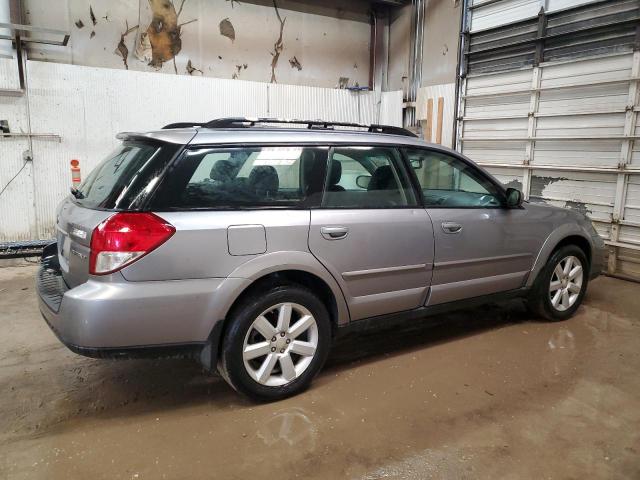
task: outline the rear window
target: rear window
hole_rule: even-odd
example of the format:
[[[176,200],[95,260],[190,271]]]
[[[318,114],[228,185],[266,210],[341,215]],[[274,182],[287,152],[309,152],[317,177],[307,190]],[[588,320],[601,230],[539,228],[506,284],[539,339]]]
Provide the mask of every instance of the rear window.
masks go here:
[[[260,147],[226,148],[205,148],[186,151],[176,164],[170,168],[154,198],[152,208],[157,210],[176,209],[212,209],[277,207],[288,208],[316,206],[320,204],[325,173],[328,148],[293,146],[268,146]]]
[[[127,209],[134,209],[140,206],[156,184],[164,167],[176,150],[177,146],[157,143],[146,143],[127,141],[117,148],[94,169],[78,189],[74,201],[82,206],[90,208],[122,210]]]

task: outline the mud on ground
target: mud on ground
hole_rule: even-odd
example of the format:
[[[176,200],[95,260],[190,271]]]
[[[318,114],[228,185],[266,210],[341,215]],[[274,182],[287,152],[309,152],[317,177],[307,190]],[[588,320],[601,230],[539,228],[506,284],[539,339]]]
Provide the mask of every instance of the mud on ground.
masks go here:
[[[433,478],[640,478],[640,285],[604,277],[592,282],[585,303],[574,318],[564,323],[541,323],[527,313],[519,301],[470,310],[438,318],[438,324],[416,321],[340,339],[327,365],[310,390],[297,397],[273,404],[254,404],[238,396],[220,378],[204,376],[197,364],[187,360],[97,360],[80,357],[62,347],[39,316],[34,290],[35,267],[0,268],[0,478],[18,479],[95,478],[121,479],[276,478],[422,479]]]

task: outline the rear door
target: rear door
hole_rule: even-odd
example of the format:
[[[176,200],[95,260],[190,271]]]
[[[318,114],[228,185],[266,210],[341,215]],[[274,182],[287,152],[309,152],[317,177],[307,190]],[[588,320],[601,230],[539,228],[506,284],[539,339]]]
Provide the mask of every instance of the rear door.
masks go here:
[[[341,286],[349,307],[352,320],[413,309],[423,304],[430,282],[434,248],[432,226],[428,214],[419,204],[398,150],[386,147],[354,147],[334,147],[330,152],[327,180],[321,208],[311,210],[311,223],[309,235],[309,249],[331,273]]]
[[[429,300],[430,305],[520,288],[533,265],[534,255],[540,248],[540,237],[534,233],[540,228],[524,209],[517,208],[513,209],[506,208],[503,191],[480,169],[453,155],[444,152],[426,149],[405,149],[406,154],[422,188],[425,205],[434,225],[435,247],[435,259],[431,293]]]

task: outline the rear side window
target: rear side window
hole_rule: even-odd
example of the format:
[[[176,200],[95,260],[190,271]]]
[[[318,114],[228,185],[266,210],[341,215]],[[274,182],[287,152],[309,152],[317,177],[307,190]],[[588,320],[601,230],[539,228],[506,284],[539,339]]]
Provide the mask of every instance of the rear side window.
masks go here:
[[[320,204],[325,174],[328,148],[293,146],[266,146],[260,147],[225,148],[203,148],[186,151],[176,164],[170,168],[154,199],[152,208],[161,210],[186,209],[250,208],[271,207],[298,207],[309,208]]]
[[[332,150],[331,157],[329,162],[327,184],[322,206],[326,208],[386,208],[415,207],[417,203],[415,195],[397,148],[354,146],[352,147],[337,147]]]
[[[114,210],[135,209],[146,199],[157,182],[162,171],[176,150],[177,146],[158,143],[146,143],[129,141],[124,143],[116,149],[94,169],[80,186],[75,196],[74,201],[84,207]]]

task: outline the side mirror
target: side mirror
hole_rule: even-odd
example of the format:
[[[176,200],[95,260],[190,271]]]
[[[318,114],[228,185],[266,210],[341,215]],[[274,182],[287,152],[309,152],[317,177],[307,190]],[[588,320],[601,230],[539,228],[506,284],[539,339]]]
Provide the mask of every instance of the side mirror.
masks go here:
[[[508,188],[506,191],[506,195],[507,207],[512,208],[516,208],[521,206],[523,201],[523,197],[522,193],[518,190],[513,188]]]
[[[367,189],[369,185],[371,177],[372,176],[363,175],[359,175],[361,176],[356,177],[356,185],[361,188],[363,189]]]

